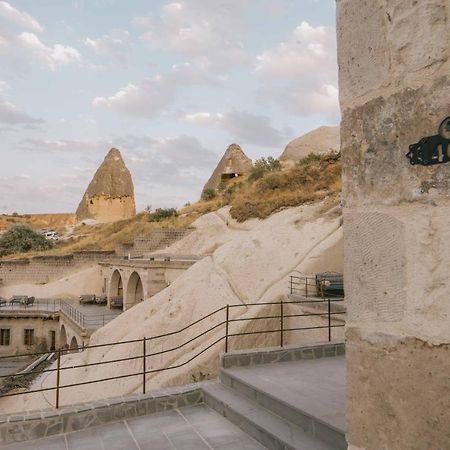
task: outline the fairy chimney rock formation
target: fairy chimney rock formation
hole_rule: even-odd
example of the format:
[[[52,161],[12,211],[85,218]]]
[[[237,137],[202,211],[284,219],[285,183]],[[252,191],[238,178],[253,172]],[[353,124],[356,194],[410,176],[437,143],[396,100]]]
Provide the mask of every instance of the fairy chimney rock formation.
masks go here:
[[[131,174],[127,168],[118,149],[112,148],[108,153],[103,162],[97,170],[84,195],[77,209],[76,214],[77,221],[81,221],[87,219],[93,219],[100,222],[112,222],[133,217],[136,213],[135,207],[134,190]]]
[[[247,157],[239,145],[235,144],[231,144],[227,149],[224,155],[208,181],[203,188],[203,192],[209,189],[217,189],[222,182],[235,177],[249,174],[252,168],[252,160]]]
[[[283,162],[296,162],[307,156],[311,153],[318,154],[323,154],[332,151],[339,151],[340,147],[340,130],[338,126],[322,126],[303,135],[291,141],[287,146],[279,158]]]

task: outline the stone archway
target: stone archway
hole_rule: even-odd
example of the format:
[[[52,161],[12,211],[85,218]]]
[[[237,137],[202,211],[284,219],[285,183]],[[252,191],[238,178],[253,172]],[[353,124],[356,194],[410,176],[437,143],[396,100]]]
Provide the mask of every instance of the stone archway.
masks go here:
[[[63,349],[67,347],[67,335],[66,330],[64,325],[62,325],[60,331],[60,335],[59,344],[61,349]]]
[[[109,297],[122,296],[123,298],[123,282],[122,277],[119,271],[120,270],[115,269],[113,273],[110,280],[109,291]]]
[[[78,350],[79,346],[77,340],[75,336],[73,336],[70,343],[70,347],[69,345],[70,350]]]
[[[144,293],[143,284],[141,278],[137,272],[133,272],[129,278],[127,287],[126,296],[126,309],[127,309],[144,300]]]

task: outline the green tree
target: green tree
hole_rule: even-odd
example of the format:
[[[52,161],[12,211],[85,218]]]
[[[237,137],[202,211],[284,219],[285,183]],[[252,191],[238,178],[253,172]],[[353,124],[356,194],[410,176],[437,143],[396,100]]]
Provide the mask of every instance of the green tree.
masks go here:
[[[253,181],[262,178],[266,173],[273,172],[281,170],[281,164],[279,160],[270,156],[266,158],[263,157],[255,161],[255,162],[249,176],[249,180]]]
[[[152,222],[159,222],[167,218],[173,217],[177,217],[178,213],[176,209],[172,208],[157,208],[154,212],[149,215],[149,221]]]
[[[28,227],[23,225],[16,225],[8,229],[0,238],[0,256],[3,256],[16,253],[27,252],[33,250],[46,250],[53,247],[53,243],[45,238],[44,236]]]

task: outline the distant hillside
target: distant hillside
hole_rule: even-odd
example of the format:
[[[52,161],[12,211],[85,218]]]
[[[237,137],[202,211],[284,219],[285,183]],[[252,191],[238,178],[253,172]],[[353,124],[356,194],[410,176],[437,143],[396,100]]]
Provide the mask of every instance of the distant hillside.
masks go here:
[[[114,250],[118,244],[133,241],[135,237],[147,234],[158,228],[180,228],[189,226],[197,219],[203,215],[226,206],[231,206],[230,215],[240,223],[252,218],[264,219],[283,209],[317,201],[331,196],[337,204],[341,186],[341,169],[340,154],[330,153],[323,155],[310,154],[288,169],[281,170],[280,166],[261,165],[257,162],[249,176],[231,179],[221,184],[219,190],[211,190],[207,199],[203,199],[176,212],[176,216],[164,217],[159,221],[151,221],[152,215],[145,212],[140,213],[133,218],[108,224],[90,224],[73,226],[74,216],[70,214],[11,217],[0,216],[7,225],[26,222],[37,228],[50,227],[50,223],[56,228],[65,223],[70,224],[71,237],[57,242],[53,249],[41,252],[11,255],[7,258],[16,258],[21,256],[48,255],[60,255],[82,250]]]
[[[322,126],[312,131],[293,140],[288,144],[283,152],[279,157],[280,161],[291,161],[296,162],[305,157],[311,153],[318,154],[324,154],[333,151],[339,151],[340,147],[340,128],[337,126]]]
[[[64,229],[67,226],[73,226],[75,223],[75,215],[70,213],[56,213],[54,214],[27,214],[21,215],[17,214],[11,215],[4,214],[0,216],[0,232],[8,229],[11,225],[20,224],[27,225],[34,229],[55,229],[59,231]]]

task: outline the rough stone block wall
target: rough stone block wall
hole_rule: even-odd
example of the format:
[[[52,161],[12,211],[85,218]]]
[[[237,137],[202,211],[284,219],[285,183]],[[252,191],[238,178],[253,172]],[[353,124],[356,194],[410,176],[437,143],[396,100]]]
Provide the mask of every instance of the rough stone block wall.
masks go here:
[[[136,237],[133,244],[130,243],[122,244],[116,248],[116,253],[120,256],[126,256],[130,255],[132,257],[142,256],[155,251],[165,249],[186,236],[192,232],[194,228],[181,228],[179,229],[159,229],[154,231],[147,236],[142,236]]]
[[[450,278],[447,271],[450,266],[450,163],[429,166],[411,165],[406,157],[409,147],[423,137],[436,135],[440,123],[450,115],[450,0],[337,0],[337,24],[340,100],[342,113],[341,140],[343,167],[345,289],[348,315],[346,332],[348,377],[347,434],[350,449],[379,450],[450,449],[449,357],[450,353]]]

